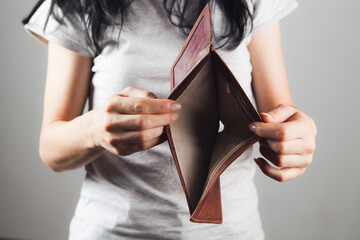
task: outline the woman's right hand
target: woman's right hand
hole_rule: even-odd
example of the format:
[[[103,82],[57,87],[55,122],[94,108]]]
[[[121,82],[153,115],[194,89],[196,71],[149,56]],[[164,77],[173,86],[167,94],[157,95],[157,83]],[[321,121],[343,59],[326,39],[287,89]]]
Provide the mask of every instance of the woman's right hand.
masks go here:
[[[49,43],[48,64],[44,103],[43,123],[40,137],[39,152],[42,160],[53,170],[58,172],[82,167],[95,160],[106,150],[119,155],[128,155],[155,146],[165,139],[162,135],[164,126],[175,121],[178,117],[177,112],[179,108],[173,100],[158,100],[154,94],[135,88],[127,88],[118,94],[110,97],[102,107],[82,114],[91,83],[91,69],[93,65],[93,59],[79,54],[50,41]],[[174,106],[173,111],[170,106]]]
[[[93,111],[95,121],[90,130],[90,134],[95,148],[101,147],[115,154],[125,156],[137,152],[151,148],[165,141],[163,134],[164,126],[170,124],[179,118],[177,111],[181,109],[181,105],[175,101],[167,99],[157,99],[153,93],[132,87],[128,87],[119,93],[110,97],[102,107]]]

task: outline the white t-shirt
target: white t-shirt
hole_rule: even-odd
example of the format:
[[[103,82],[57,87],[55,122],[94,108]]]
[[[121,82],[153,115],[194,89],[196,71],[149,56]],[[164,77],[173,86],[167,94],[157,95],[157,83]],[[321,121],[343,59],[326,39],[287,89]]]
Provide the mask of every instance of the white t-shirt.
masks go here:
[[[264,237],[258,212],[258,199],[253,180],[255,167],[251,158],[251,149],[247,151],[228,168],[221,176],[221,186],[223,217],[223,225],[193,223],[189,221],[189,210],[167,142],[148,150],[125,157],[117,156],[106,151],[94,161],[86,165],[86,177],[83,184],[78,204],[70,228],[70,239],[196,239],[263,239]],[[169,21],[161,0],[137,0],[132,3],[132,12],[119,37],[118,29],[107,29],[104,40],[101,44],[102,52],[96,56],[92,47],[87,45],[83,24],[75,17],[66,17],[61,25],[51,16],[44,32],[44,26],[48,12],[50,1],[46,0],[33,16],[25,28],[48,40],[94,59],[92,84],[93,92],[90,97],[90,105],[94,108],[100,107],[108,97],[119,92],[129,86],[140,88],[152,92],[159,98],[167,98],[170,88],[169,69],[179,53],[186,38],[177,27],[173,26]],[[297,7],[296,0],[249,0],[249,8],[254,10],[253,29],[236,49],[229,52],[221,50],[217,51],[228,65],[250,99],[254,101],[251,86],[251,74],[252,70],[249,53],[247,47],[253,34],[262,30],[280,20]],[[213,16],[214,29],[220,29],[221,11],[216,7]]]

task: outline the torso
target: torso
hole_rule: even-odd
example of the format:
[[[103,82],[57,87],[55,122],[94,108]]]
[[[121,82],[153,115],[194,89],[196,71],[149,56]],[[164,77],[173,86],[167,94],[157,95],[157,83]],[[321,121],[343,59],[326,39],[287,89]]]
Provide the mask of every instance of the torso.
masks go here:
[[[197,236],[201,239],[219,239],[219,234],[228,239],[257,239],[262,237],[261,225],[257,209],[257,194],[253,183],[254,165],[250,159],[251,149],[247,152],[230,167],[221,177],[224,223],[220,225],[196,224],[189,222],[189,212],[167,141],[157,147],[125,157],[116,156],[106,152],[93,162],[86,166],[87,175],[81,193],[81,197],[70,230],[70,239],[93,239],[97,238],[112,239],[127,237],[153,239],[193,239]],[[167,13],[162,6],[162,0],[155,1],[133,1],[133,16],[124,27],[118,40],[118,29],[108,29],[106,40],[103,44],[103,51],[94,60],[92,85],[93,89],[90,104],[94,109],[101,106],[107,98],[129,86],[140,88],[152,92],[159,98],[166,98],[170,90],[170,67],[180,51],[186,37],[168,21]],[[250,98],[253,99],[251,88],[251,66],[247,45],[252,37],[248,35],[240,46],[232,52],[218,51],[228,65]]]

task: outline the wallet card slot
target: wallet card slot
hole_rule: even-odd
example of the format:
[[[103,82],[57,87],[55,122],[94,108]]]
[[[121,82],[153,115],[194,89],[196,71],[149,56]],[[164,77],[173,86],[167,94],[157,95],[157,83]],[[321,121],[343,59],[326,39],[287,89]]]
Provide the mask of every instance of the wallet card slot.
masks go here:
[[[239,92],[232,82],[228,81],[228,84],[232,85],[232,90],[234,94],[235,92],[234,96],[237,101],[240,107],[241,105],[244,111],[245,109],[244,113],[245,113],[247,117],[250,122],[250,123],[256,121],[251,114],[249,109],[247,105]]]
[[[220,57],[213,47],[211,49],[211,56],[214,62],[215,67],[217,72],[221,73],[222,77],[226,80],[227,88],[227,93],[230,87],[231,91],[238,102],[238,105],[241,106],[244,112],[247,116],[250,122],[258,121],[262,121],[260,117],[252,104],[248,98],[245,92],[244,92],[236,79],[228,68],[226,64]]]
[[[238,104],[238,106],[242,108],[243,112],[246,116],[248,118],[249,122],[253,122],[256,121],[251,114],[249,109],[243,98],[237,88],[235,83],[230,80],[230,79],[227,74],[223,74],[225,73],[219,68],[219,71],[225,79],[227,88],[227,92],[231,92],[233,95]]]

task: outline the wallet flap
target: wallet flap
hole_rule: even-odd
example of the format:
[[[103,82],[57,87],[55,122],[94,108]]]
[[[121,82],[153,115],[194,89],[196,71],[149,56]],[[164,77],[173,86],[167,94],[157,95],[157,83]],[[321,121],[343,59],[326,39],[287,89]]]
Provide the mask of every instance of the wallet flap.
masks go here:
[[[222,216],[221,193],[220,186],[220,180],[221,179],[217,178],[213,186],[209,191],[205,198],[199,204],[191,216],[190,221],[200,223],[214,223],[221,224],[223,219]]]
[[[211,36],[211,30],[210,7],[208,3],[201,13],[185,42],[181,51],[174,63],[171,69],[171,90],[173,90],[197,64],[203,58],[208,54],[210,50]]]

